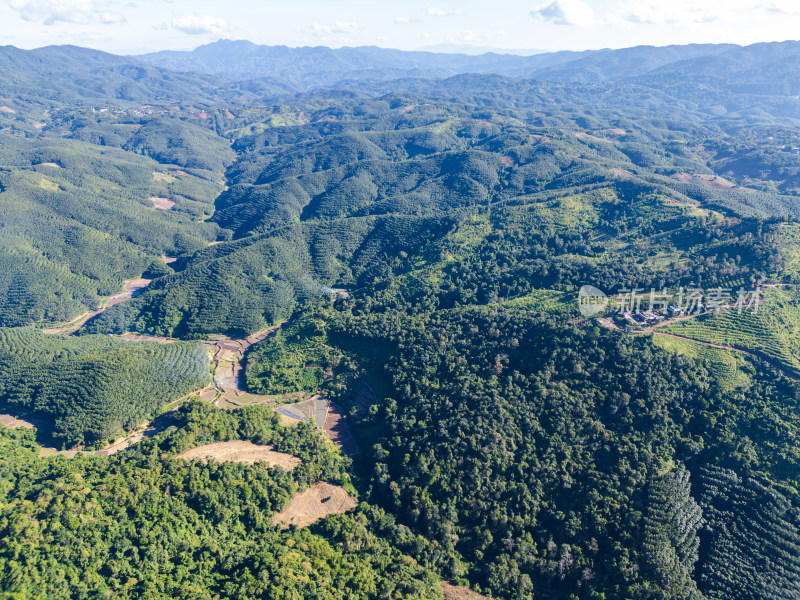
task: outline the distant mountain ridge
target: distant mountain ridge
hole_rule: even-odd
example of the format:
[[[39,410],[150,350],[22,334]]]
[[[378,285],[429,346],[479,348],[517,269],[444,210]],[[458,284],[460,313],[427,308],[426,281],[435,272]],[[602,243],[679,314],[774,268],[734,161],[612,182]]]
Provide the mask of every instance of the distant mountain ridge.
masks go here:
[[[216,76],[175,73],[141,61],[88,48],[68,45],[44,47],[32,50],[25,50],[10,46],[0,46],[0,89],[4,94],[14,96],[25,96],[31,92],[40,98],[45,90],[51,100],[84,102],[112,99],[149,104],[156,101],[173,102],[184,100],[188,97],[207,99],[213,99],[220,84],[220,78]]]
[[[408,77],[441,78],[468,73],[505,75],[516,78],[588,82],[620,80],[643,75],[677,64],[732,55],[770,54],[773,50],[783,57],[786,43],[793,46],[794,53],[800,55],[800,43],[789,42],[742,47],[732,44],[696,44],[664,47],[640,46],[615,50],[567,51],[542,53],[526,56],[490,52],[478,55],[396,50],[369,46],[332,49],[328,47],[296,47],[257,45],[248,41],[220,40],[189,51],[163,51],[134,57],[155,66],[174,71],[222,75],[232,79],[257,79],[268,77],[281,79],[301,89],[334,85],[342,81],[375,80],[382,81]]]

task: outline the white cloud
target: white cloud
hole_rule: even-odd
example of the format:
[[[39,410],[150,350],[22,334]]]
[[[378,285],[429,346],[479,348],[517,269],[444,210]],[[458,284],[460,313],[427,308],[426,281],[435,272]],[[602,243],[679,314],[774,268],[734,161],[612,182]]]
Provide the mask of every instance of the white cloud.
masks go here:
[[[504,30],[477,31],[466,29],[460,32],[455,36],[448,37],[447,42],[455,44],[483,44],[492,43],[505,38],[507,34]]]
[[[447,16],[448,13],[445,10],[431,7],[427,9],[427,14],[431,16],[440,17]]]
[[[757,7],[767,13],[777,14],[794,15],[800,14],[800,5],[794,0],[773,0],[773,1],[762,4]]]
[[[310,27],[312,32],[319,35],[327,35],[350,34],[357,32],[359,29],[359,25],[355,22],[348,22],[336,21],[335,23],[327,24],[313,23]]]
[[[171,25],[172,27],[190,35],[203,35],[207,34],[220,35],[229,32],[231,28],[225,20],[207,15],[197,16],[199,15],[186,15],[172,20]]]
[[[41,21],[46,25],[51,25],[58,22],[75,23],[88,23],[94,15],[95,7],[93,0],[10,0],[9,5],[13,10],[18,11],[23,20],[35,22]]]
[[[610,22],[630,23],[636,25],[644,24],[655,25],[688,25],[712,22],[731,15],[730,7],[705,7],[699,4],[677,0],[673,0],[668,4],[653,2],[636,2],[624,7],[620,11],[609,16]]]
[[[588,27],[594,25],[597,21],[595,13],[591,6],[582,0],[553,0],[546,4],[542,5],[531,11],[531,15],[535,18],[552,22],[559,25],[564,25],[582,27]]]
[[[105,12],[100,15],[100,19],[101,23],[106,24],[115,24],[124,22],[127,20],[123,15],[116,13]]]
[[[415,24],[422,23],[423,19],[416,17],[398,16],[394,18],[394,24]]]
[[[699,26],[717,22],[736,23],[751,22],[766,18],[773,18],[777,15],[800,15],[800,4],[795,0],[773,0],[756,4],[749,0],[729,0],[725,2],[699,2],[695,0],[671,0],[667,3],[655,0],[628,0],[606,15],[605,22],[614,25],[666,25],[686,27]]]

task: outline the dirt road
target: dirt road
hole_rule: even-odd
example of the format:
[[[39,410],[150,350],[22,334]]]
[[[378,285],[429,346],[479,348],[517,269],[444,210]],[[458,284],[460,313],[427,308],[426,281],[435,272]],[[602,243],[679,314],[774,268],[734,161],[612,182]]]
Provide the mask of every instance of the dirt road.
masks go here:
[[[71,321],[56,327],[42,329],[42,333],[57,335],[69,335],[75,332],[87,322],[99,315],[112,306],[119,304],[132,298],[139,294],[143,289],[149,285],[152,280],[138,278],[124,281],[123,287],[123,291],[116,294],[108,298],[99,309],[85,313],[76,318]]]

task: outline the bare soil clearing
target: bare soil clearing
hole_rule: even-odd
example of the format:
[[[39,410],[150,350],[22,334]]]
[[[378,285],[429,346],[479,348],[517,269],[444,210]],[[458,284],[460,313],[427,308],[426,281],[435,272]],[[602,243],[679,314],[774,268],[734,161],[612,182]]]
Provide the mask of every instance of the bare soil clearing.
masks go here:
[[[344,418],[343,414],[338,406],[319,394],[315,394],[309,398],[298,402],[276,406],[274,410],[278,413],[282,424],[289,425],[295,425],[300,422],[313,424],[328,436],[335,446],[348,456],[354,456],[357,452],[358,448],[353,435]]]
[[[105,447],[92,453],[100,456],[109,456],[128,448],[134,444],[140,442],[146,438],[154,435],[159,430],[152,424],[148,424]]]
[[[248,441],[237,441],[217,442],[193,448],[177,456],[182,459],[191,460],[198,458],[204,460],[213,459],[219,462],[232,462],[250,464],[261,462],[268,462],[270,466],[278,466],[290,471],[302,463],[299,459],[292,455],[275,451],[273,446],[256,445]]]
[[[124,281],[124,291],[115,295],[110,297],[104,306],[104,310],[108,308],[137,296],[149,285],[152,280],[140,278],[136,279],[128,280]]]
[[[4,426],[10,429],[25,428],[31,429],[34,428],[34,424],[26,420],[20,419],[8,414],[0,414],[0,426]]]
[[[170,210],[175,207],[177,203],[167,198],[153,196],[149,198],[155,209],[166,210]]]
[[[286,530],[291,524],[300,527],[306,527],[321,519],[333,514],[342,514],[357,507],[357,501],[343,487],[321,482],[295,495],[289,502],[283,511],[273,515],[271,522],[275,525],[279,525]]]
[[[586,132],[574,132],[574,136],[579,139],[583,141],[605,142],[608,143],[608,140],[592,135]]]
[[[686,172],[675,174],[673,178],[683,182],[693,183],[705,187],[722,190],[748,190],[748,188],[739,187],[734,183],[727,180],[717,175],[705,174],[691,174]]]
[[[320,427],[324,425],[330,404],[328,400],[318,395],[315,395],[310,398],[293,404],[284,404],[275,408],[276,412],[296,420],[308,423],[313,423]]]
[[[130,333],[126,333],[120,336],[123,340],[136,342],[149,341],[165,344],[173,343],[177,341],[173,339],[164,337],[152,336],[144,334]]]
[[[323,426],[324,431],[330,438],[336,447],[341,450],[344,455],[348,456],[352,456],[356,454],[358,449],[350,430],[339,407],[335,403],[330,403]]]
[[[42,447],[40,450],[40,457],[45,458],[45,457],[62,456],[69,459],[74,458],[78,454],[85,454],[85,451],[71,450],[58,450],[54,448],[48,448]]]
[[[444,600],[490,600],[490,598],[473,591],[468,588],[461,586],[456,586],[443,581],[441,584]]]
[[[139,278],[139,279],[126,280],[123,284],[123,291],[108,298],[102,306],[102,307],[94,311],[84,313],[71,321],[57,327],[41,329],[44,334],[60,335],[70,335],[76,331],[91,319],[102,313],[108,308],[121,303],[138,295],[152,280]]]
[[[42,162],[35,166],[47,166],[59,169],[63,168],[60,164],[53,162]]]

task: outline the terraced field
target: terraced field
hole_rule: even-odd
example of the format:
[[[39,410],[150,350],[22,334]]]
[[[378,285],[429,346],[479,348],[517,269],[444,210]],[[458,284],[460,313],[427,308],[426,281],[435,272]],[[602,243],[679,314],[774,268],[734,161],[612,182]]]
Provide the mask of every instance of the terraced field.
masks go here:
[[[659,347],[670,350],[679,354],[704,361],[711,370],[720,380],[727,389],[743,388],[749,384],[750,379],[746,372],[749,364],[748,358],[741,353],[710,346],[706,344],[664,335],[653,335],[653,344]]]
[[[47,335],[33,328],[0,329],[0,407],[17,416],[39,418],[52,427],[54,440],[67,445],[97,442],[120,433],[122,429],[131,429],[150,419],[158,408],[205,386],[209,380],[208,355],[202,344],[190,343],[157,344],[150,342],[128,342],[111,336],[86,336],[74,337]]]
[[[678,322],[662,327],[660,331],[708,343],[732,347],[750,352],[770,362],[789,373],[800,375],[800,297],[796,288],[771,288],[764,291],[763,304],[755,313],[749,311],[726,310],[717,315],[703,316]]]

